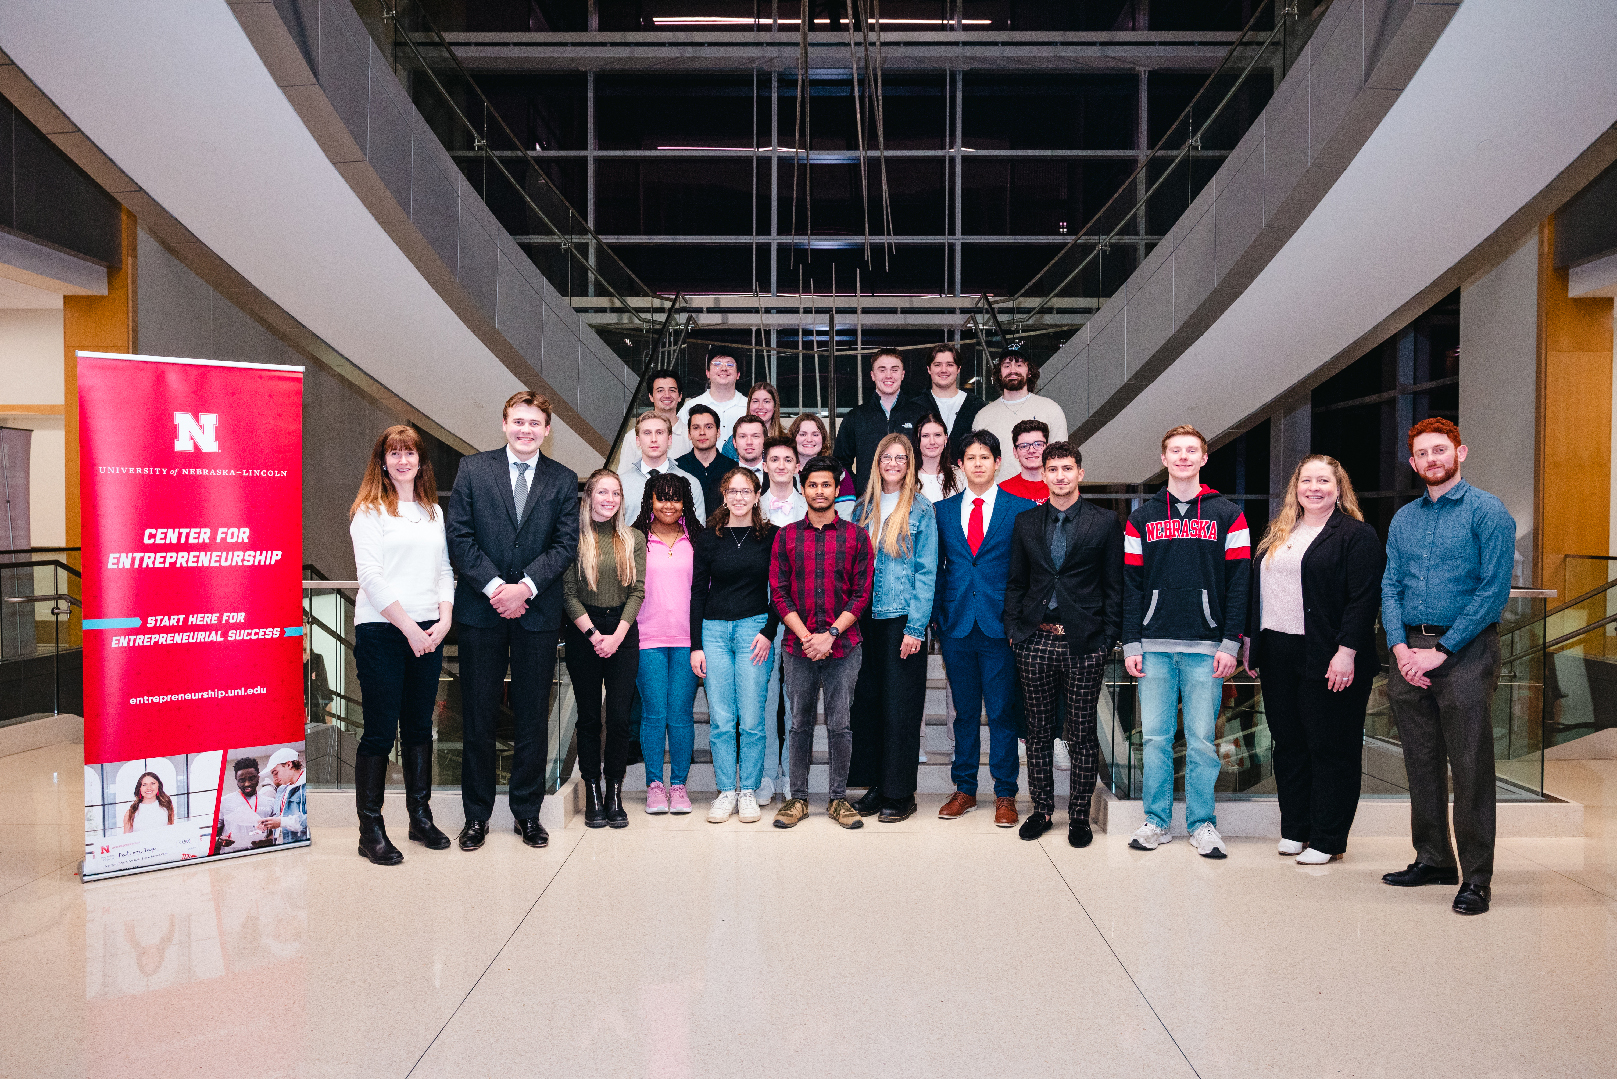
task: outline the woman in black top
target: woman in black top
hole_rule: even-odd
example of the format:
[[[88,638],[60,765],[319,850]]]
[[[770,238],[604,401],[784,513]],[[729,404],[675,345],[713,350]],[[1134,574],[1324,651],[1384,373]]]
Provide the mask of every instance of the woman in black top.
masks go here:
[[[691,665],[697,677],[704,678],[710,717],[710,745],[718,793],[707,816],[710,823],[722,823],[738,810],[742,822],[755,822],[762,817],[755,793],[762,779],[765,745],[764,713],[772,646],[779,619],[768,600],[768,585],[772,545],[777,529],[766,520],[759,505],[760,483],[750,468],[731,469],[719,484],[724,503],[708,519],[709,528],[696,536],[690,607]],[[739,773],[737,733],[739,727]]]
[[[1336,459],[1316,454],[1305,458],[1294,471],[1284,508],[1271,523],[1254,557],[1246,667],[1261,679],[1282,820],[1278,853],[1304,864],[1322,864],[1342,858],[1361,791],[1363,728],[1372,682],[1380,667],[1374,637],[1384,559],[1382,543],[1373,528],[1363,522],[1349,477]]]

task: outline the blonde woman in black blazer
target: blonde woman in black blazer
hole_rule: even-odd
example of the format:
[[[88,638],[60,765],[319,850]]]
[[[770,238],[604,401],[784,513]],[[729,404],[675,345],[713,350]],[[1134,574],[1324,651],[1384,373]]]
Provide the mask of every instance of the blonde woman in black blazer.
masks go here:
[[[1281,856],[1295,856],[1299,864],[1321,864],[1342,858],[1361,791],[1363,728],[1372,682],[1380,667],[1373,636],[1384,560],[1383,545],[1374,530],[1363,522],[1348,474],[1334,458],[1317,454],[1305,458],[1293,473],[1284,508],[1271,523],[1254,557],[1246,667],[1261,680],[1282,819]]]

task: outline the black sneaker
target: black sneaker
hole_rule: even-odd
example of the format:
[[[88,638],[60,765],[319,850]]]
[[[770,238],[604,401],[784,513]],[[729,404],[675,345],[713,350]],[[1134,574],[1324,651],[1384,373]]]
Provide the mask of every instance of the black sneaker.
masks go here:
[[[1018,834],[1021,839],[1029,841],[1036,840],[1051,829],[1053,823],[1050,816],[1042,812],[1034,811],[1021,824]]]

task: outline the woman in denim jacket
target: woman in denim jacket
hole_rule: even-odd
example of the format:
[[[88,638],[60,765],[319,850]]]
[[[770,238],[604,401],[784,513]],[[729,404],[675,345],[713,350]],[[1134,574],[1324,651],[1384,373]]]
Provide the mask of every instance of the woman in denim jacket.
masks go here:
[[[925,639],[932,612],[938,561],[938,532],[933,508],[918,487],[915,451],[906,436],[891,433],[879,442],[869,483],[855,511],[854,522],[869,530],[876,552],[874,593],[869,613],[861,621],[863,656],[851,711],[853,746],[848,785],[869,788],[856,806],[862,816],[877,814],[883,824],[905,820],[916,811],[915,794],[927,665]]]

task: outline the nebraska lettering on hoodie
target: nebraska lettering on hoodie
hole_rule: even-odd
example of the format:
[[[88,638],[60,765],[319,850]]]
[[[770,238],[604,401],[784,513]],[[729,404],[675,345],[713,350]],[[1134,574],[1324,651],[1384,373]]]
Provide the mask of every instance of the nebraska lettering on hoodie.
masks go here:
[[[1241,508],[1204,483],[1192,501],[1176,501],[1167,489],[1151,497],[1130,515],[1124,535],[1125,583],[1123,617],[1123,644],[1125,657],[1150,652],[1239,653],[1240,634],[1246,618],[1250,572],[1250,532]]]

